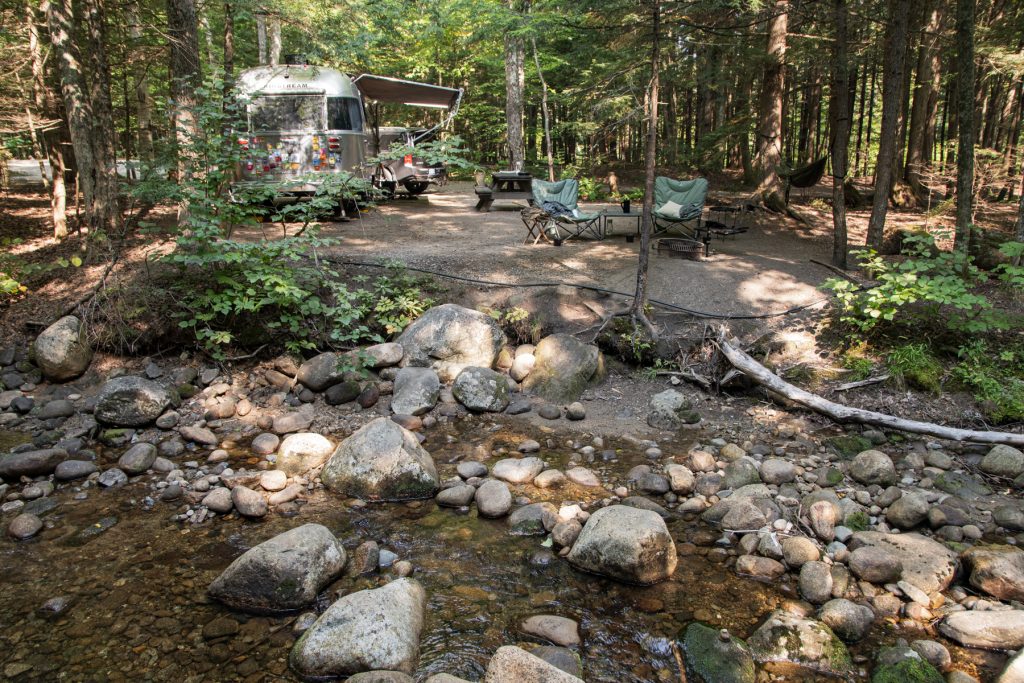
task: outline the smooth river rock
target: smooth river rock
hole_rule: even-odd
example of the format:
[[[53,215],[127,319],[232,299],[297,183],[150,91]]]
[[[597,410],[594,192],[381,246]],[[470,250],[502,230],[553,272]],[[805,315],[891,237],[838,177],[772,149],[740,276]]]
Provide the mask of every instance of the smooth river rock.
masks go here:
[[[274,612],[298,609],[313,602],[320,590],[340,575],[345,565],[346,553],[340,542],[326,527],[318,524],[305,524],[278,535],[250,549],[231,563],[209,587],[209,595],[236,609],[255,612]]]
[[[340,598],[326,610],[295,644],[290,659],[291,667],[302,676],[313,677],[347,676],[366,671],[385,670],[413,673],[417,664],[426,608],[426,592],[418,582],[409,578],[400,578],[380,588],[359,591]]]
[[[939,630],[942,634],[967,647],[1004,650],[1017,650],[1024,646],[1024,610],[977,611],[969,610],[950,614],[939,624]]]
[[[490,660],[483,682],[488,683],[583,683],[582,679],[565,672],[522,649],[514,646],[505,646],[498,649]]]
[[[150,424],[167,408],[171,401],[170,393],[159,384],[151,380],[133,376],[123,376],[108,381],[100,390],[94,410],[94,416],[100,422],[111,425],[132,427]]]
[[[61,318],[47,328],[36,338],[33,347],[35,361],[46,379],[56,382],[63,382],[82,375],[90,364],[93,353],[89,344],[85,328],[77,317],[69,315]]]
[[[428,498],[434,496],[439,484],[435,464],[429,453],[423,449],[415,435],[389,419],[381,417],[372,421],[358,430],[340,444],[323,467],[320,478],[329,489],[365,500],[406,500]]]
[[[675,545],[663,519],[655,512],[622,505],[616,505],[600,509],[592,514],[567,557],[570,563],[583,570],[636,584],[649,585],[671,576],[677,565]]]

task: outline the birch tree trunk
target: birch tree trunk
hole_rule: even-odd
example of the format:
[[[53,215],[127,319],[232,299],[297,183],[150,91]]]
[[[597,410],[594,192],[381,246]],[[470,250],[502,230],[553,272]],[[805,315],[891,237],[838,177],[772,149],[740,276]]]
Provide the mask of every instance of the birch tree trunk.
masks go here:
[[[258,13],[254,16],[256,20],[257,36],[258,60],[260,65],[265,65],[268,63],[267,52],[267,19],[265,14]]]
[[[762,88],[759,101],[756,151],[754,163],[759,179],[757,191],[768,208],[778,211],[786,209],[782,183],[778,170],[782,157],[783,98],[785,87],[784,61],[787,43],[789,0],[776,0],[768,24],[768,38]]]
[[[280,65],[282,47],[281,30],[281,22],[280,18],[275,16],[270,18],[268,24],[268,60],[270,65],[275,66]]]
[[[835,38],[833,50],[833,72],[830,103],[830,119],[832,123],[833,139],[831,152],[832,160],[832,206],[834,233],[832,263],[839,268],[846,269],[848,245],[844,186],[848,163],[847,158],[850,134],[848,31],[847,25],[848,13],[846,0],[833,0],[833,8],[835,27]]]
[[[889,6],[883,79],[882,118],[875,175],[875,186],[872,211],[869,221],[866,244],[870,247],[881,251],[890,195],[894,184],[894,162],[899,144],[899,119],[903,105],[901,101],[904,90],[904,72],[910,0],[889,0]]]
[[[548,177],[551,182],[555,182],[555,176],[553,156],[550,133],[550,125],[548,103],[548,90],[546,81],[541,68],[535,39],[531,37],[531,42],[533,50],[533,56],[539,79],[542,85],[542,113],[545,145],[548,169]]]

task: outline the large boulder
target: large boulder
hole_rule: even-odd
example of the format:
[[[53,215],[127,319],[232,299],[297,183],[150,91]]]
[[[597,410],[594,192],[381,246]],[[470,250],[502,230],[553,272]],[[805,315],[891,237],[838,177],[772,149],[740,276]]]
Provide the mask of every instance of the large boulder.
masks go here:
[[[617,505],[600,509],[591,515],[567,557],[570,563],[583,570],[636,584],[647,585],[655,583],[673,575],[677,562],[675,545],[663,519],[655,512],[622,505]]]
[[[250,549],[231,563],[210,585],[208,594],[233,608],[253,612],[278,612],[298,609],[313,602],[320,590],[341,574],[347,557],[342,544],[326,527],[318,524],[306,524],[278,535]]]
[[[818,621],[802,617],[776,609],[746,641],[756,661],[764,663],[788,663],[833,675],[844,677],[850,673],[851,661],[846,647],[827,625]]]
[[[329,439],[319,434],[310,432],[288,434],[281,442],[277,450],[277,467],[290,476],[297,476],[323,465],[334,450],[334,446]]]
[[[875,450],[868,450],[860,453],[854,457],[850,464],[850,476],[858,482],[867,485],[877,484],[883,486],[892,485],[896,480],[896,470],[891,458],[885,453]]]
[[[932,593],[944,590],[950,585],[956,573],[957,565],[957,554],[937,541],[915,533],[888,534],[866,531],[855,533],[848,545],[851,550],[866,546],[874,546],[893,555],[902,567],[902,579],[928,593]]]
[[[668,389],[653,396],[650,401],[647,422],[653,428],[668,431],[674,431],[688,425],[692,426],[700,422],[701,418],[700,414],[692,408],[691,402],[681,393],[673,389]]]
[[[67,460],[69,456],[66,450],[59,448],[54,448],[6,454],[0,457],[0,478],[15,480],[23,476],[34,476],[47,475],[53,472],[61,462]]]
[[[565,672],[534,655],[518,647],[512,646],[505,646],[498,649],[490,660],[484,679],[484,683],[583,683],[580,678]]]
[[[165,388],[153,381],[135,376],[123,376],[108,381],[100,390],[94,410],[94,416],[99,421],[111,425],[132,427],[150,424],[161,415],[171,402],[171,395]]]
[[[535,363],[533,369],[523,382],[524,388],[550,401],[566,403],[577,400],[588,385],[598,379],[603,371],[603,357],[597,346],[584,344],[568,334],[555,334],[542,339],[537,345],[534,351]]]
[[[426,594],[422,586],[413,579],[400,578],[380,588],[355,592],[340,598],[326,610],[295,644],[290,657],[291,666],[302,676],[310,678],[342,677],[366,671],[385,670],[414,673],[419,656],[420,638],[424,625]]]
[[[507,339],[492,317],[483,313],[452,304],[444,304],[430,309],[407,327],[396,341],[401,345],[405,352],[400,365],[435,368],[442,381],[452,382],[463,369],[469,366],[490,368]]]
[[[340,444],[323,467],[320,478],[329,489],[368,500],[406,500],[432,497],[438,488],[438,477],[433,459],[421,445],[414,434],[387,418],[377,418],[354,433]]]
[[[967,610],[950,614],[939,624],[939,630],[942,634],[967,647],[1004,650],[1017,650],[1024,646],[1024,610],[1003,610],[993,611]]]
[[[335,384],[342,381],[346,372],[350,371],[353,366],[353,361],[343,355],[332,352],[324,352],[303,362],[299,367],[295,377],[298,382],[313,391],[323,391]]]
[[[980,462],[979,467],[983,472],[994,475],[1015,478],[1024,472],[1024,452],[1010,446],[1001,444],[993,447]]]
[[[509,404],[509,386],[505,376],[489,368],[471,367],[466,367],[459,374],[452,387],[454,397],[469,410],[476,412],[502,412]]]
[[[972,586],[1001,600],[1011,600],[1024,601],[1024,551],[1009,545],[984,545],[971,548],[963,553],[962,558],[969,573],[969,581]]]
[[[418,367],[408,367],[400,370],[395,378],[391,406],[392,411],[396,414],[418,416],[430,411],[436,405],[440,391],[440,382],[437,374],[433,369]]]
[[[77,317],[69,315],[61,318],[47,328],[36,338],[33,348],[35,362],[40,368],[44,377],[51,381],[60,382],[72,379],[83,374],[90,364],[93,352],[88,342],[85,328]]]

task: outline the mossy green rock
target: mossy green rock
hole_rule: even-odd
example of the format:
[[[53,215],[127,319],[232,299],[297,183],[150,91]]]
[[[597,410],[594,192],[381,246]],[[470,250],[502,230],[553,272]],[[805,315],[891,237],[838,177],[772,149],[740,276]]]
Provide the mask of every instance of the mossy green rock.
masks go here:
[[[956,496],[965,500],[973,500],[983,496],[991,495],[992,491],[980,481],[968,474],[950,471],[941,473],[935,477],[934,484],[937,489]]]
[[[851,665],[850,657],[846,647],[827,625],[822,622],[797,616],[777,609],[763,623],[748,640],[748,646],[756,661],[790,663],[828,674],[842,676],[849,672]]]
[[[854,435],[845,435],[830,438],[825,441],[826,445],[845,458],[851,458],[863,451],[870,450],[873,446],[871,441],[865,437]]]
[[[699,623],[693,623],[686,629],[683,642],[687,668],[706,683],[754,683],[756,675],[753,657],[745,642],[735,637],[724,640],[720,637],[720,632]]]
[[[944,683],[944,679],[941,673],[931,664],[921,659],[909,658],[894,664],[884,664],[877,667],[872,676],[871,683]]]

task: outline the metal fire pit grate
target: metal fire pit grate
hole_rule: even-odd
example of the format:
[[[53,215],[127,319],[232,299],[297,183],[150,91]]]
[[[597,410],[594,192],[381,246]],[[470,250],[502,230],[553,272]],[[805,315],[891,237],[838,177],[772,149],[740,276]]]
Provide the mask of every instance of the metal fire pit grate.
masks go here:
[[[702,242],[694,240],[682,238],[662,238],[657,241],[657,250],[658,254],[676,258],[680,258],[698,261],[702,260],[704,256],[704,246]]]

